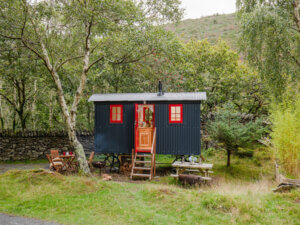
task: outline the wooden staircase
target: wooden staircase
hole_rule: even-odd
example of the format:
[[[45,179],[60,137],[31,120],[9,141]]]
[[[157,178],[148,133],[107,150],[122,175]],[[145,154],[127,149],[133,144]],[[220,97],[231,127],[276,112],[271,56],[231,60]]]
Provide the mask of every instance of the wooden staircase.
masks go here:
[[[156,129],[155,127],[153,134],[152,146],[150,151],[148,152],[139,152],[137,148],[134,153],[131,175],[131,179],[133,179],[133,177],[145,177],[150,179],[148,180],[152,180],[155,175],[155,166],[156,146]]]

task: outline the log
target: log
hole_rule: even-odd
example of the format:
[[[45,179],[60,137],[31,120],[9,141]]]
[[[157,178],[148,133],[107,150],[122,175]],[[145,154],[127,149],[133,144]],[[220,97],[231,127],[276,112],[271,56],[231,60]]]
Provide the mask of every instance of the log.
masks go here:
[[[295,188],[299,188],[300,186],[300,179],[290,179],[286,178],[281,174],[280,174],[279,170],[279,166],[275,160],[275,168],[276,182],[280,184],[272,191],[274,192],[278,192],[282,193],[283,192],[287,192]]]
[[[199,184],[203,182],[201,181],[211,180],[211,178],[207,177],[203,177],[198,175],[188,174],[181,174],[178,176],[180,181],[185,185],[187,184],[192,185]]]
[[[278,193],[288,192],[292,190],[293,189],[297,188],[298,187],[299,189],[300,185],[291,184],[287,183],[282,183],[280,184],[279,184],[277,188],[272,191],[275,192],[280,192]]]

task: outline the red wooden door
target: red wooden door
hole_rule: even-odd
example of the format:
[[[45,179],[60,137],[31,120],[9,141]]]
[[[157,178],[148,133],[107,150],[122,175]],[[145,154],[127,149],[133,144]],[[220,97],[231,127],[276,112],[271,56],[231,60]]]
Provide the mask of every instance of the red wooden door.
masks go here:
[[[144,104],[135,104],[135,152],[151,152],[153,136],[154,126],[155,126],[154,119],[155,112],[154,111],[154,105]],[[152,113],[152,120],[147,122],[146,123],[145,116],[145,108],[151,109]]]

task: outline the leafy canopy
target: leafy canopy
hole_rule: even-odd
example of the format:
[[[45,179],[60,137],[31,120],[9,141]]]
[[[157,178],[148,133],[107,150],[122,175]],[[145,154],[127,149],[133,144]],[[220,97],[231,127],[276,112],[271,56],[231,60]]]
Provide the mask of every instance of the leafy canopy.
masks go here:
[[[269,87],[269,92],[279,100],[286,87],[288,78],[293,81],[300,80],[300,1],[290,0],[237,0],[238,11],[238,15],[241,25],[240,39],[239,44],[242,51],[245,55],[251,65],[258,69],[262,78]]]

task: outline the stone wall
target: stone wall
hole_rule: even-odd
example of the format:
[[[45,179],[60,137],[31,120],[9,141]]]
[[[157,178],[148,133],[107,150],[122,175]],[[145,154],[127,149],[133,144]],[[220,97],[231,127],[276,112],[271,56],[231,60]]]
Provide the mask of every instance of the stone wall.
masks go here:
[[[23,132],[13,133],[9,131],[2,131],[0,134],[0,161],[30,160],[42,159],[46,158],[45,154],[49,154],[50,149],[59,149],[61,152],[66,151],[72,151],[71,147],[68,140],[67,133],[61,131],[51,132],[35,131],[33,132],[29,131]],[[94,137],[93,132],[84,132],[80,131],[82,132],[77,132],[77,136],[79,140],[83,145],[86,152],[93,151],[94,149]]]

